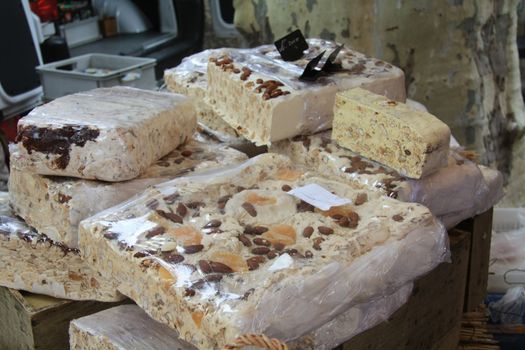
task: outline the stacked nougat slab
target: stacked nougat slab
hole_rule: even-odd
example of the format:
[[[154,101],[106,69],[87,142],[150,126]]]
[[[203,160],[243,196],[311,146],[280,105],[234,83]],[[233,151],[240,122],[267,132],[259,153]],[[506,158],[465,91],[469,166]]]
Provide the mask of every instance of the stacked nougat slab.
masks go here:
[[[177,179],[151,188],[135,199],[89,218],[81,223],[79,244],[85,259],[101,273],[117,282],[119,291],[131,298],[153,318],[179,331],[181,338],[202,349],[219,349],[238,335],[251,332],[262,333],[288,342],[318,328],[355,305],[393,291],[432,269],[447,256],[445,230],[426,208],[418,204],[402,202],[295,166],[289,158],[270,153],[254,158],[235,168]],[[291,190],[300,190],[307,185],[316,185],[348,203],[321,210],[291,194]]]
[[[29,291],[35,293],[76,300],[118,301],[125,297],[116,290],[116,284],[110,279],[102,277],[98,272],[90,267],[82,260],[78,249],[69,247],[63,243],[54,241],[44,235],[37,232],[21,220],[17,219],[12,215],[0,215],[0,286]]]
[[[14,156],[18,168],[43,175],[53,175],[110,181],[122,181],[136,178],[153,163],[190,139],[195,127],[195,115],[191,101],[184,96],[120,87],[112,87],[92,90],[62,97],[35,109],[19,121],[17,137],[18,151]]]
[[[16,213],[25,219],[28,224],[55,240],[66,242],[74,247],[78,247],[78,225],[81,220],[123,201],[142,191],[149,186],[168,180],[172,178],[227,165],[235,164],[247,159],[246,155],[228,147],[216,144],[207,144],[192,140],[174,150],[153,164],[138,178],[122,182],[104,182],[78,179],[69,177],[43,176],[25,171],[16,168],[16,162],[13,162],[9,187],[11,194],[11,204]]]
[[[420,203],[428,207],[433,214],[443,220],[447,227],[453,227],[462,220],[484,212],[500,200],[503,194],[501,173],[486,167],[478,165],[462,156],[451,148],[449,152],[447,165],[420,179],[411,179],[386,166],[368,159],[339,145],[331,139],[331,131],[326,131],[310,136],[301,136],[275,143],[271,146],[270,151],[286,155],[298,164],[328,172],[346,181],[353,182],[365,188],[378,191],[386,195],[403,201]]]
[[[12,253],[3,255],[7,259],[2,267],[6,272],[0,275],[0,285],[71,299],[117,300],[123,297],[116,289],[112,279],[96,278],[97,272],[81,260],[78,248],[78,225],[81,220],[127,199],[151,185],[179,176],[240,162],[247,158],[244,154],[223,146],[202,143],[192,140],[195,127],[195,113],[192,101],[184,96],[117,87],[106,89],[98,89],[64,97],[36,109],[19,122],[18,144],[11,147],[10,201],[14,212],[36,230],[26,230],[30,235],[20,235],[16,225],[4,236],[0,248]],[[19,257],[16,263],[8,261],[14,254]],[[114,180],[114,182],[100,181],[94,179]]]
[[[209,50],[187,58],[180,66],[165,72],[165,79],[169,89],[173,91],[186,93],[205,101],[200,104],[199,113],[204,124],[210,124],[221,118],[230,125],[223,134],[239,134],[258,145],[267,145],[275,141],[302,134],[307,134],[330,128],[333,115],[333,106],[336,92],[358,86],[399,101],[405,101],[404,74],[400,69],[380,60],[369,58],[351,49],[343,48],[337,56],[336,62],[341,68],[336,72],[313,81],[304,81],[299,79],[309,61],[324,51],[330,52],[338,47],[335,42],[316,39],[308,39],[308,48],[301,59],[294,61],[283,61],[274,46],[266,45],[251,49],[231,49]]]

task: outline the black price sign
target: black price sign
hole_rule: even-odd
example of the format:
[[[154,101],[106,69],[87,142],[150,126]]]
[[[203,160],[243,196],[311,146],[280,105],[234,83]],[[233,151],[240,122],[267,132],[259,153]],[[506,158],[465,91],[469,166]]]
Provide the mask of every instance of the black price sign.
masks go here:
[[[314,81],[318,78],[324,75],[325,76],[336,72],[342,69],[342,65],[336,62],[337,56],[343,47],[343,45],[340,45],[331,53],[325,62],[322,68],[318,70],[317,66],[321,60],[326,51],[321,52],[321,53],[310,61],[306,66],[302,74],[299,79],[307,81]]]
[[[278,40],[274,43],[281,56],[283,60],[287,61],[291,61],[300,59],[303,55],[304,50],[308,49],[308,45],[301,31],[298,29],[293,32]]]

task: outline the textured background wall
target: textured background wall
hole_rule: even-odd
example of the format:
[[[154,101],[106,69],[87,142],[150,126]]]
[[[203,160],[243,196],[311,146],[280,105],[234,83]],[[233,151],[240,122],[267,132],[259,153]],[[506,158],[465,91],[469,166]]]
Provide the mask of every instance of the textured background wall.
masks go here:
[[[431,112],[443,120],[451,127],[453,134],[462,144],[479,153],[481,162],[501,170],[511,182],[512,193],[506,199],[508,204],[524,204],[525,170],[525,140],[522,136],[525,123],[516,40],[518,17],[518,6],[522,7],[518,0],[398,0],[394,1],[344,0],[234,0],[236,8],[235,23],[251,46],[271,42],[298,27],[307,37],[320,37],[345,43],[365,53],[394,63],[405,71],[408,93],[410,97],[425,104]]]

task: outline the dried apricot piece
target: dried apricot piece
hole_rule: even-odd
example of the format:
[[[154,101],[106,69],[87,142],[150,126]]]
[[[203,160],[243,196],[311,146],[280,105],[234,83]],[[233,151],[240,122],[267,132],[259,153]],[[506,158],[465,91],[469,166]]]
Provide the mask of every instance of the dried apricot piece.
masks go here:
[[[277,201],[275,197],[266,196],[262,196],[254,192],[250,192],[246,197],[245,199],[248,203],[261,206],[268,205],[272,205],[276,204]]]
[[[277,171],[276,178],[280,180],[285,180],[292,181],[296,180],[302,176],[302,172],[299,171],[294,169],[284,168]]]
[[[179,244],[185,246],[200,245],[202,241],[202,236],[201,232],[194,227],[189,225],[185,225],[176,228],[172,228],[168,229],[167,234],[175,238]]]
[[[296,240],[296,231],[294,227],[284,224],[280,224],[282,225],[277,225],[270,227],[270,229],[264,233],[263,233],[261,237],[267,240],[273,244],[273,245],[278,244],[282,244],[286,246],[289,245],[295,244]]]
[[[202,311],[194,311],[191,315],[192,318],[194,322],[198,329],[199,328],[201,327],[201,325],[204,314]]]
[[[228,266],[235,272],[241,272],[248,271],[248,266],[245,260],[240,256],[236,254],[229,252],[221,251],[217,251],[212,253],[209,259],[223,264]]]

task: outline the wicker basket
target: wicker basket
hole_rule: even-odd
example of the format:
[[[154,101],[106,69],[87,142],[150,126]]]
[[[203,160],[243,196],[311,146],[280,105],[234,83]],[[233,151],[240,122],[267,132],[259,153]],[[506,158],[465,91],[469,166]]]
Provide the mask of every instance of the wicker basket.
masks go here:
[[[257,346],[267,350],[288,350],[288,346],[277,339],[268,337],[262,334],[245,334],[237,338],[234,343],[226,345],[223,350],[235,350],[244,348],[246,346]]]

